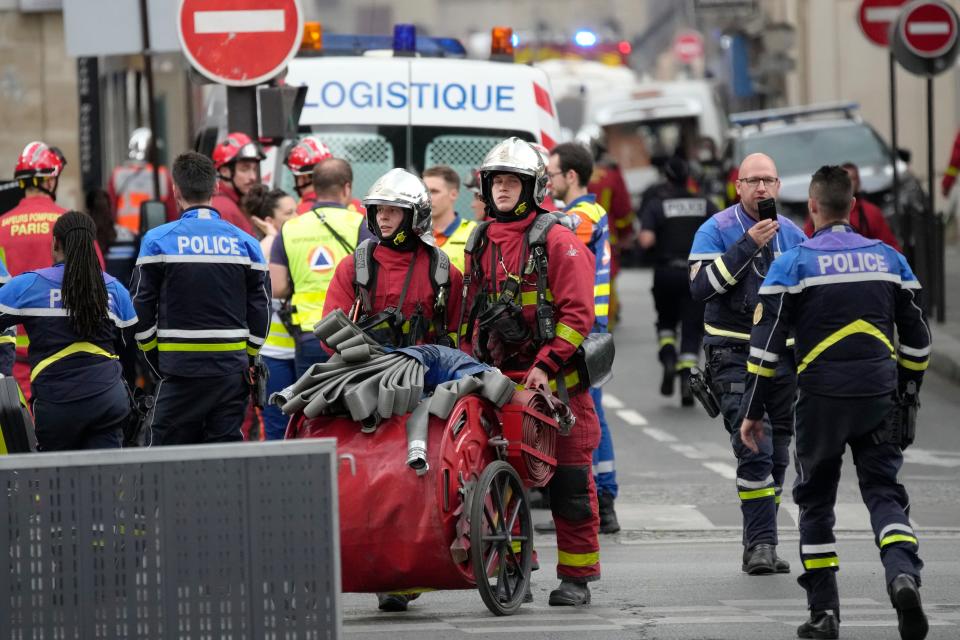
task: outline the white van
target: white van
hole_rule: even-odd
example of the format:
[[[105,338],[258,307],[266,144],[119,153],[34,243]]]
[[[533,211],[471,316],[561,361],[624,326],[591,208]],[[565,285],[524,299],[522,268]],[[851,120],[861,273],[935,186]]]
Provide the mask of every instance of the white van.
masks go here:
[[[361,199],[375,180],[392,167],[403,167],[418,173],[431,165],[444,164],[451,166],[464,178],[477,168],[491,147],[508,136],[516,136],[552,148],[559,138],[559,125],[549,80],[540,69],[520,64],[453,57],[397,56],[381,50],[358,55],[297,56],[289,65],[285,81],[289,85],[308,87],[299,125],[302,133],[316,133],[336,156],[349,160],[354,170],[354,194]],[[470,215],[470,191],[462,188],[455,208],[462,215]],[[293,182],[288,170],[280,167],[278,185],[289,189]]]

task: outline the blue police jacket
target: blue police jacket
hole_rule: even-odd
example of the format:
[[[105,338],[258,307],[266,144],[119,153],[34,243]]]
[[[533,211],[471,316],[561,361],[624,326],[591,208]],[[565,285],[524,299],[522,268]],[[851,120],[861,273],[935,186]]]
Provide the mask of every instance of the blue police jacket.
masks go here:
[[[705,302],[704,321],[704,343],[708,345],[745,345],[749,342],[752,316],[759,299],[758,290],[774,259],[807,239],[801,229],[785,216],[778,216],[779,229],[776,236],[763,248],[758,247],[747,232],[757,222],[737,203],[711,217],[699,227],[695,235],[689,258],[692,298]]]
[[[103,277],[108,296],[108,312],[95,336],[80,337],[74,330],[62,301],[63,264],[57,264],[50,268],[26,272],[12,279],[0,289],[0,327],[7,328],[22,323],[30,340],[28,355],[31,372],[31,384],[34,396],[52,402],[67,402],[94,396],[121,382],[122,370],[118,357],[117,341],[125,339],[121,330],[131,333],[137,319],[128,291],[113,277],[104,273]]]
[[[919,385],[929,360],[932,339],[925,318],[914,297],[921,287],[902,254],[880,241],[863,237],[846,224],[839,223],[819,229],[812,239],[789,251],[775,261],[759,291],[761,300],[755,311],[748,367],[747,391],[753,394],[747,417],[762,417],[766,380],[772,377],[790,328],[795,329],[798,385],[802,390],[824,396],[861,397],[888,394],[911,379]],[[901,343],[896,348],[895,329]]]
[[[136,328],[136,339],[158,376],[204,377],[226,375],[246,370],[249,356],[258,354],[268,332],[270,317],[270,284],[267,264],[256,239],[221,218],[218,212],[208,206],[186,210],[179,220],[152,229],[143,237],[132,284],[133,300],[139,319]]]
[[[0,332],[0,374],[9,377],[13,375],[13,367],[15,360],[16,330],[14,325]],[[10,281],[11,277],[7,269],[1,255],[0,257],[0,287]]]

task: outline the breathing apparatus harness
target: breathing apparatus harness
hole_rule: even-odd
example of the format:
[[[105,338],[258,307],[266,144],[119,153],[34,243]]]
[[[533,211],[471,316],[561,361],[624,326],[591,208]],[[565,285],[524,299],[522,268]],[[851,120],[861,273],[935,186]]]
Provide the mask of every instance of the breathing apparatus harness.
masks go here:
[[[372,254],[377,243],[368,238],[358,246],[354,255],[355,267],[354,286],[356,297],[349,314],[350,319],[357,323],[370,337],[382,343],[399,347],[414,346],[426,339],[432,329],[435,336],[435,343],[442,346],[455,347],[456,343],[447,336],[447,305],[450,287],[450,266],[449,257],[438,249],[418,241],[412,252],[412,256],[396,306],[391,306],[377,313],[373,312],[376,289],[378,264]],[[418,303],[412,316],[407,320],[402,312],[421,247],[428,252],[430,277],[434,295],[431,320],[427,321],[424,306]]]

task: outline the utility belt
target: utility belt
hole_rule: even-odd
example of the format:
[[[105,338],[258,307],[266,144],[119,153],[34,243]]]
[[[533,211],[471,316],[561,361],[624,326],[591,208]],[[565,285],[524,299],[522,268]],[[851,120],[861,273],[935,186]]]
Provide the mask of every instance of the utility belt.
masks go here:
[[[920,405],[915,382],[909,381],[904,393],[896,397],[895,405],[890,417],[882,428],[875,431],[868,436],[874,444],[893,444],[899,446],[902,451],[907,448],[915,441],[917,413]]]

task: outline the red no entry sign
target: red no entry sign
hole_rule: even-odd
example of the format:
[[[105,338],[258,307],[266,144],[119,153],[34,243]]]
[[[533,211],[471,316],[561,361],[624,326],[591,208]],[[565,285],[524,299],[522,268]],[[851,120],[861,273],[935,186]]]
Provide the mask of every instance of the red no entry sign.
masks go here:
[[[890,26],[896,19],[902,6],[908,0],[862,0],[858,14],[858,23],[865,36],[876,45],[884,47],[888,46]]]
[[[263,82],[277,75],[297,52],[304,27],[298,0],[181,0],[177,24],[181,45],[187,58],[198,71],[215,82],[233,86],[252,86]]]
[[[956,15],[941,3],[933,1],[912,3],[904,9],[905,13],[899,25],[904,43],[911,52],[925,58],[936,58],[950,50],[956,43],[958,35],[958,27]]]
[[[688,64],[703,56],[704,52],[704,46],[702,36],[697,32],[690,31],[680,34],[675,39],[673,45],[673,52],[677,59],[684,64]]]

